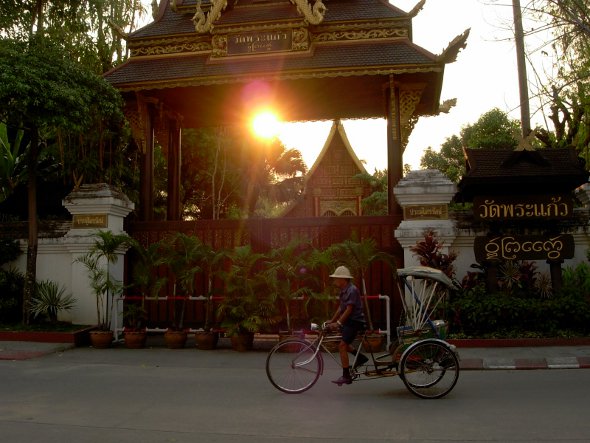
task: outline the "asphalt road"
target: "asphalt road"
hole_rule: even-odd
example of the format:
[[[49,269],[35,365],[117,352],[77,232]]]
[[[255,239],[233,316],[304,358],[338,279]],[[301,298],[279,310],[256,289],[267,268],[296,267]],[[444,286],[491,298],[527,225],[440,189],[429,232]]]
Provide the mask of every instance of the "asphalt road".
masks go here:
[[[230,350],[200,351],[194,349],[172,350],[161,348],[134,350],[78,348],[25,361],[0,361],[0,441],[8,443],[121,442],[165,443],[172,442],[212,442],[235,443],[293,442],[304,443],[327,442],[583,442],[590,441],[590,422],[587,418],[590,393],[590,370],[463,371],[455,388],[447,397],[437,400],[423,400],[411,395],[398,377],[354,383],[349,386],[337,387],[329,381],[340,374],[334,363],[330,363],[324,375],[310,391],[297,395],[284,394],[273,388],[266,378],[264,367],[266,354],[262,352],[238,353]]]

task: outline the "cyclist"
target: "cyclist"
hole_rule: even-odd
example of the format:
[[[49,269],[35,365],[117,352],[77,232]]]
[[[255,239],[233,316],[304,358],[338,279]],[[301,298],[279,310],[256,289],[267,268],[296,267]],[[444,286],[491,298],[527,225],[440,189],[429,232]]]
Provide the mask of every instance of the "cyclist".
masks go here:
[[[354,351],[351,345],[358,333],[365,329],[365,321],[360,293],[358,289],[352,282],[353,278],[348,268],[344,266],[339,266],[330,276],[333,280],[334,284],[340,291],[339,299],[340,305],[330,321],[328,327],[332,330],[341,330],[342,338],[339,344],[339,353],[343,370],[342,376],[332,382],[339,385],[352,383],[352,377],[350,371],[350,365],[348,353]],[[360,366],[369,360],[364,354],[359,354],[356,362],[355,367]]]

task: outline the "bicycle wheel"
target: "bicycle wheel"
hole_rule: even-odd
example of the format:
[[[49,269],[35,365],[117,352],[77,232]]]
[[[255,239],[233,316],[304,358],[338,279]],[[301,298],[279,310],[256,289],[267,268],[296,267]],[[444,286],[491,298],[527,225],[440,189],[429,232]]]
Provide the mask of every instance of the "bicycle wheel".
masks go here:
[[[419,397],[429,399],[441,398],[447,394],[454,388],[459,376],[459,361],[453,349],[443,341],[435,339],[425,339],[412,344],[403,354],[400,363],[400,376],[406,386],[411,392]]]
[[[315,384],[322,372],[323,368],[323,360],[321,354],[315,352],[316,348],[310,343],[306,341],[298,339],[287,339],[279,343],[272,348],[267,357],[266,364],[266,373],[272,385],[281,391],[290,394],[301,393],[309,389]]]

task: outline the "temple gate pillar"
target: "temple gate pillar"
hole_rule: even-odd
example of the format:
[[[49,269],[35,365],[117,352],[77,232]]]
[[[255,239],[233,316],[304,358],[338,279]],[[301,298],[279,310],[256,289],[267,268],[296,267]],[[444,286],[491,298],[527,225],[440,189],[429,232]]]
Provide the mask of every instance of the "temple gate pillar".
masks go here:
[[[443,253],[449,253],[448,248],[456,238],[456,231],[454,223],[448,216],[448,205],[457,191],[456,186],[438,170],[421,170],[412,171],[396,185],[393,191],[398,202],[403,210],[404,219],[395,232],[395,236],[404,250],[404,266],[419,265],[419,261],[409,249],[424,238],[424,231],[430,229],[434,231],[438,239],[444,243]]]
[[[114,234],[121,234],[125,233],[123,229],[124,218],[134,209],[134,204],[120,191],[113,188],[105,183],[84,185],[70,193],[63,201],[63,205],[72,215],[72,228],[60,241],[59,247],[69,253],[67,261],[71,267],[68,273],[62,268],[59,272],[69,275],[70,281],[61,280],[76,298],[76,304],[70,315],[73,323],[92,325],[97,323],[97,300],[91,288],[87,270],[77,259],[88,253],[94,245],[97,230],[110,231]],[[100,263],[106,268],[113,279],[123,282],[124,278],[124,260],[125,250],[121,250],[117,252],[118,259],[113,264]],[[118,305],[110,305],[112,322],[121,317],[117,313]],[[57,258],[53,257],[53,264],[58,263]],[[105,298],[103,309],[107,307]],[[120,326],[113,323],[113,327]],[[46,260],[52,259],[49,255]]]
[[[167,221],[176,221],[181,219],[180,196],[181,155],[181,129],[179,119],[170,118],[167,125],[168,131],[168,180]]]
[[[403,174],[403,155],[401,131],[401,120],[400,93],[399,86],[393,80],[393,76],[391,76],[387,100],[387,142],[388,190],[388,215],[400,215],[402,211],[392,192],[394,188],[402,178]]]

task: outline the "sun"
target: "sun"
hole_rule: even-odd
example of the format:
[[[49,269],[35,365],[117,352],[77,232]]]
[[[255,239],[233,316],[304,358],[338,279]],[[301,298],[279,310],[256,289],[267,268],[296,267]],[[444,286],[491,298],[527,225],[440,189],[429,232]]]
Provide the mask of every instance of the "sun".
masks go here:
[[[264,110],[256,114],[252,120],[252,128],[256,136],[262,138],[269,139],[275,137],[279,133],[280,125],[280,121],[277,115],[272,111],[268,110]]]

